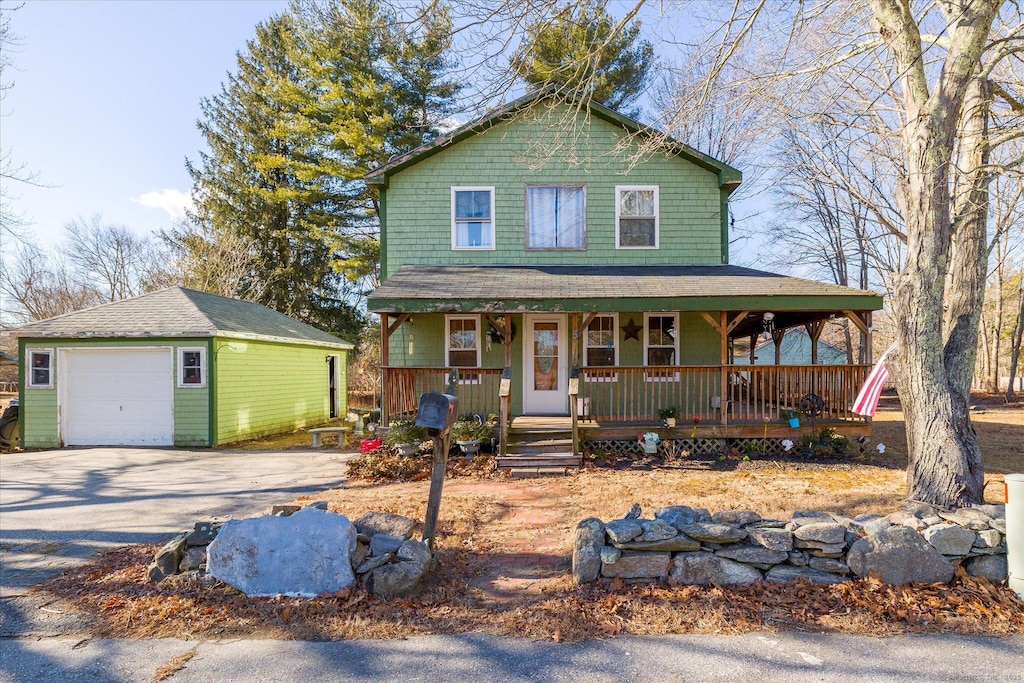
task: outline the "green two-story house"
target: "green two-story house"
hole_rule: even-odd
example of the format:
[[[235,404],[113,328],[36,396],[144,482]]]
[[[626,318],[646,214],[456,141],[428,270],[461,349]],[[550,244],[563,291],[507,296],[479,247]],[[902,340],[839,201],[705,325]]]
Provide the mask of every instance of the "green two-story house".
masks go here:
[[[863,432],[866,423],[849,411],[865,365],[734,366],[734,340],[764,335],[780,342],[787,328],[804,327],[816,343],[827,318],[849,316],[870,346],[871,312],[882,308],[881,297],[874,293],[729,265],[729,197],[742,182],[741,172],[598,104],[573,105],[539,93],[522,98],[372,171],[365,180],[379,192],[381,212],[381,286],[369,296],[369,309],[381,315],[384,420],[414,412],[420,392],[442,388],[451,367],[459,369],[459,411],[499,412],[501,377],[505,370],[510,415],[568,416],[571,407],[590,425],[635,434],[634,423],[653,423],[660,408],[678,406],[688,434],[695,418],[701,430],[762,433],[766,417],[774,423],[812,394],[816,420]]]

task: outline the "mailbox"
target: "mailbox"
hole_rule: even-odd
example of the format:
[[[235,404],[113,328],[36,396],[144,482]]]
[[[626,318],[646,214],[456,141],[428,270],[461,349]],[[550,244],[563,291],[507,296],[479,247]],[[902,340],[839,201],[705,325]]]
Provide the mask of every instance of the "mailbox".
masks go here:
[[[418,409],[415,424],[426,428],[430,436],[438,436],[446,434],[455,421],[456,417],[457,397],[453,395],[437,392],[427,392],[420,396]]]

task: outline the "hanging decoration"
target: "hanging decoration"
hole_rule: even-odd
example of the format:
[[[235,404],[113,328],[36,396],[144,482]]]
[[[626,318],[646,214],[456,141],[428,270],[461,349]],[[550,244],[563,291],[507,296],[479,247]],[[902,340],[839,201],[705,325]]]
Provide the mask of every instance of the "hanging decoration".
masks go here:
[[[633,339],[639,341],[640,337],[640,332],[644,329],[631,318],[627,322],[628,323],[621,328],[624,334],[624,339],[627,340]]]
[[[770,340],[775,329],[774,318],[775,314],[771,312],[765,312],[763,316],[763,337],[765,341]]]
[[[490,327],[487,336],[488,342],[492,342],[496,344],[503,344],[505,341],[502,334],[501,334],[492,327]],[[511,342],[515,337],[517,329],[515,323],[507,316],[503,318],[504,324],[509,331],[509,341]]]

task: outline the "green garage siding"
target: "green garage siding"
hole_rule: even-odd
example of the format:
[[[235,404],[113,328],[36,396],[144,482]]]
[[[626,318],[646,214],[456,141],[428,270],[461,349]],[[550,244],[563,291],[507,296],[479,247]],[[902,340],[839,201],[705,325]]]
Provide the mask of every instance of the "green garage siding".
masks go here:
[[[346,415],[347,355],[345,350],[326,347],[218,338],[214,341],[215,355],[213,367],[216,396],[215,416],[216,432],[215,445],[276,433],[295,430],[326,422],[329,418],[328,370],[327,355],[339,355],[339,415]]]
[[[659,152],[633,164],[636,147],[620,127],[585,113],[578,113],[573,137],[558,120],[567,110],[559,104],[552,116],[544,106],[457,143],[389,177],[386,208],[385,278],[404,264],[517,265],[545,265],[570,263],[575,265],[716,264],[723,262],[723,201],[717,174],[678,156]],[[586,185],[586,250],[529,251],[525,249],[525,184],[578,183]],[[658,185],[660,194],[660,249],[615,249],[615,189],[616,185]],[[495,186],[495,251],[451,250],[451,190],[453,186]]]
[[[26,358],[27,349],[54,349],[53,388],[29,388],[23,373],[19,378],[22,445],[27,448],[55,448],[63,445],[60,441],[58,399],[61,379],[57,360],[61,349],[169,348],[173,352],[174,394],[174,443],[178,446],[208,446],[211,442],[209,426],[209,386],[198,388],[177,388],[177,348],[182,347],[201,347],[209,349],[210,340],[203,338],[180,339],[156,338],[141,340],[109,339],[45,339],[21,338],[19,342],[19,357]]]

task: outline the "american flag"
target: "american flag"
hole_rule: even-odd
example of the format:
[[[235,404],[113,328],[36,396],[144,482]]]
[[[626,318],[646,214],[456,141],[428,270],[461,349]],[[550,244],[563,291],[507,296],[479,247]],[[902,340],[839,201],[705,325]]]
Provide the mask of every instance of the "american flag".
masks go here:
[[[857,414],[867,416],[874,416],[878,405],[881,392],[889,375],[886,365],[886,358],[896,347],[895,342],[883,354],[867,377],[853,404],[852,411]]]

